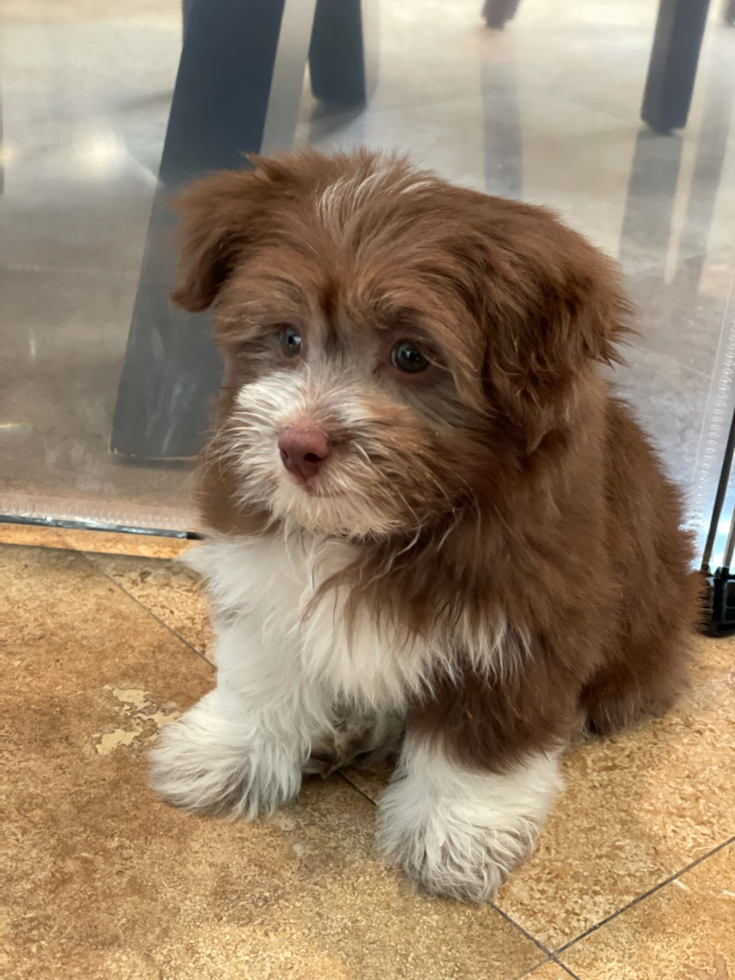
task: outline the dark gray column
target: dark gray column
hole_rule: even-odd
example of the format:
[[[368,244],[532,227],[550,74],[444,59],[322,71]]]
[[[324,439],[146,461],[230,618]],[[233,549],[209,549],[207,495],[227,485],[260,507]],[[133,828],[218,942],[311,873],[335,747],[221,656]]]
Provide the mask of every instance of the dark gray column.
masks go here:
[[[658,15],[640,118],[656,132],[666,133],[686,125],[695,81],[697,68],[710,0],[660,0]]]
[[[309,55],[310,80],[313,95],[317,99],[340,106],[359,106],[368,101],[376,76],[374,60],[378,49],[377,38],[373,36],[377,30],[377,3],[373,0],[318,0],[315,15]]]

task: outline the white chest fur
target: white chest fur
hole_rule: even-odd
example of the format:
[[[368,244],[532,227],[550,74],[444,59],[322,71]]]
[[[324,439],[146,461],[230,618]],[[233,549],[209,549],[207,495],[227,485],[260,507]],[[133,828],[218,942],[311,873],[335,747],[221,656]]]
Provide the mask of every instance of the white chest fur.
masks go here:
[[[220,633],[228,632],[228,624],[235,624],[239,636],[248,636],[261,655],[267,651],[272,666],[302,675],[307,682],[323,687],[334,697],[379,710],[402,709],[409,694],[420,689],[435,658],[442,654],[391,625],[378,624],[368,608],[359,610],[352,630],[348,630],[345,613],[346,588],[331,588],[315,603],[311,603],[320,587],[332,575],[338,574],[355,558],[352,546],[324,538],[298,535],[257,538],[213,538],[189,552],[187,563],[202,574],[207,583],[216,623],[221,623]],[[237,651],[227,644],[228,669],[236,669],[237,657],[247,658],[255,653],[250,641]]]

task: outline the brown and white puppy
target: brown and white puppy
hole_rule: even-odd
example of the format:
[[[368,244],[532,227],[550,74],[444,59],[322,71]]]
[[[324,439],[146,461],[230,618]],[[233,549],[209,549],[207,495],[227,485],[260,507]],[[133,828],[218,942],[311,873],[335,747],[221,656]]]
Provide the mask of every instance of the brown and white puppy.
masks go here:
[[[176,303],[194,312],[215,305],[216,338],[227,359],[215,430],[201,468],[200,503],[208,538],[190,558],[207,581],[218,635],[216,688],[163,734],[154,755],[154,784],[166,800],[192,811],[221,811],[253,819],[296,796],[304,773],[336,767],[403,743],[396,773],[378,808],[378,839],[387,858],[430,891],[476,900],[490,900],[506,875],[529,851],[559,786],[558,757],[582,718],[592,732],[607,733],[667,707],[684,682],[687,640],[698,612],[698,586],[679,499],[641,430],[597,370],[614,359],[631,315],[613,263],[548,211],[455,187],[398,159],[365,152],[327,157],[312,152],[256,162],[256,171],[218,173],[190,187],[178,201],[185,223]]]

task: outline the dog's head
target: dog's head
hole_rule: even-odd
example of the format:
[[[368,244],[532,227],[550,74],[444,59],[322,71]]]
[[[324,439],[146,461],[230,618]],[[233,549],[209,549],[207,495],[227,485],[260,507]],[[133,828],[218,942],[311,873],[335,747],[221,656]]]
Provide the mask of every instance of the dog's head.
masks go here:
[[[256,162],[256,170],[218,173],[191,186],[177,201],[183,215],[181,264],[173,302],[194,312],[215,305],[216,337],[227,363],[219,421],[210,456],[229,463],[238,504],[332,534],[360,537],[416,532],[478,502],[512,480],[574,425],[581,393],[594,375],[594,363],[611,360],[627,314],[613,266],[599,252],[545,210],[454,187],[430,173],[413,170],[405,160],[363,152],[326,157],[312,152]]]

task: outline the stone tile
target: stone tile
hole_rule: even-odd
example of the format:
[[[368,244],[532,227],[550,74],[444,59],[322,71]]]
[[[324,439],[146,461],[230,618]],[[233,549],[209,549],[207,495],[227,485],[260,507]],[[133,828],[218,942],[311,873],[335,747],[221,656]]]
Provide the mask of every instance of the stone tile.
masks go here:
[[[428,980],[482,975],[494,980],[520,976],[542,959],[539,949],[494,910],[417,896],[400,876],[384,868],[373,853],[373,807],[341,779],[308,782],[299,801],[268,819],[249,824],[188,817],[158,802],[147,787],[144,751],[160,727],[211,685],[212,671],[202,660],[113,585],[81,555],[43,549],[0,547],[0,575],[7,586],[2,613],[7,661],[5,688],[10,737],[6,768],[10,776],[9,837],[11,843],[4,891],[8,906],[7,976],[31,980],[60,976],[90,980],[129,978],[268,980],[286,975],[305,980],[374,980],[395,977]]]
[[[583,980],[638,980],[642,978],[671,978],[675,980],[729,980],[735,969],[735,844],[718,852],[563,952],[560,957]]]
[[[80,529],[57,528],[39,525],[7,523],[0,520],[0,544],[15,544],[29,546],[55,548],[65,550],[154,558],[174,559],[187,550],[192,543],[189,539],[140,534]]]
[[[732,674],[735,640],[701,640],[692,694],[665,718],[629,735],[583,746],[567,762],[568,789],[541,840],[537,853],[500,894],[500,907],[545,944],[556,949],[725,839],[732,828],[731,782],[728,778],[734,754]],[[9,583],[7,620],[10,634],[26,647],[48,640],[48,621],[68,639],[54,642],[50,662],[44,664],[43,681],[52,696],[67,697],[96,684],[98,714],[124,717],[125,725],[109,721],[95,730],[96,742],[105,752],[148,738],[153,725],[171,713],[170,697],[156,696],[125,664],[142,649],[151,670],[165,662],[148,635],[136,633],[140,606],[128,606],[123,596],[80,555],[20,548],[3,549],[3,580]],[[208,649],[198,630],[206,629],[206,615],[199,587],[184,569],[180,580],[167,562],[103,555],[92,558],[97,565],[196,647]],[[347,772],[350,781],[375,802],[391,770],[387,766],[376,773]],[[31,682],[35,661],[12,660],[18,683]],[[45,607],[28,600],[41,575],[44,579]],[[95,643],[75,635],[80,621],[87,623],[86,634],[94,633]],[[123,680],[109,674],[110,661],[126,672]],[[161,642],[171,643],[170,634],[157,625]],[[191,611],[196,602],[202,602],[196,620]],[[114,633],[104,626],[114,616]],[[176,691],[178,676],[169,683]]]
[[[8,523],[0,520],[0,544],[7,545],[19,545],[35,547],[44,547],[60,549],[65,549],[66,545],[63,539],[56,529],[43,526]]]
[[[181,562],[114,555],[95,554],[88,556],[95,565],[175,632],[208,658],[213,658],[214,635],[210,624],[207,602],[199,577]]]
[[[714,790],[697,802],[697,793],[714,773],[716,786],[727,792],[726,767],[732,755],[726,737],[720,746],[721,737],[731,723],[732,698],[727,675],[735,660],[735,640],[701,639],[694,669],[694,692],[667,718],[629,736],[584,746],[567,763],[568,791],[542,840],[540,853],[513,879],[501,896],[501,906],[552,946],[558,946],[641,893],[719,840],[729,823],[721,802],[727,797]],[[212,655],[205,600],[192,573],[169,563],[110,556],[95,556],[93,561],[127,591],[204,654]],[[344,774],[353,785],[375,803],[391,776],[391,763],[372,771],[350,769]],[[654,793],[656,781],[667,787],[692,771],[698,774],[695,783],[655,819],[659,805]],[[546,904],[557,885],[569,898],[549,916]],[[595,877],[616,882],[621,891],[612,893],[595,885]],[[600,822],[599,809],[614,793],[616,804]],[[583,828],[587,844],[580,854],[578,835]],[[568,850],[579,854],[576,862],[569,857]],[[617,793],[627,801],[621,808]],[[561,883],[555,879],[566,868]]]
[[[174,690],[184,667],[200,680],[198,698],[213,681],[212,668],[131,600],[81,554],[47,549],[0,546],[0,578],[4,584],[0,600],[0,621],[3,625],[2,642],[6,655],[7,697],[66,698],[88,691],[129,690],[141,688],[140,675],[144,672],[147,693],[170,701],[164,694]],[[172,649],[181,653],[183,660],[174,665],[168,656]]]
[[[699,659],[690,693],[664,717],[624,735],[583,744],[565,763],[566,788],[541,835],[536,852],[500,892],[497,905],[551,950],[563,946],[735,834],[735,684],[735,639],[711,640],[702,638],[698,643]]]
[[[544,964],[525,975],[524,980],[568,980],[573,976],[565,967],[560,964],[550,960]]]
[[[185,538],[178,538],[153,535],[114,532],[62,529],[61,534],[68,549],[96,554],[106,554],[145,558],[168,559],[176,559],[191,547],[192,541]]]
[[[695,652],[691,663],[690,678],[693,690],[691,696],[698,697],[698,687],[708,682],[728,678],[732,681],[732,672],[735,667],[735,637],[716,637],[698,636],[695,640]]]

